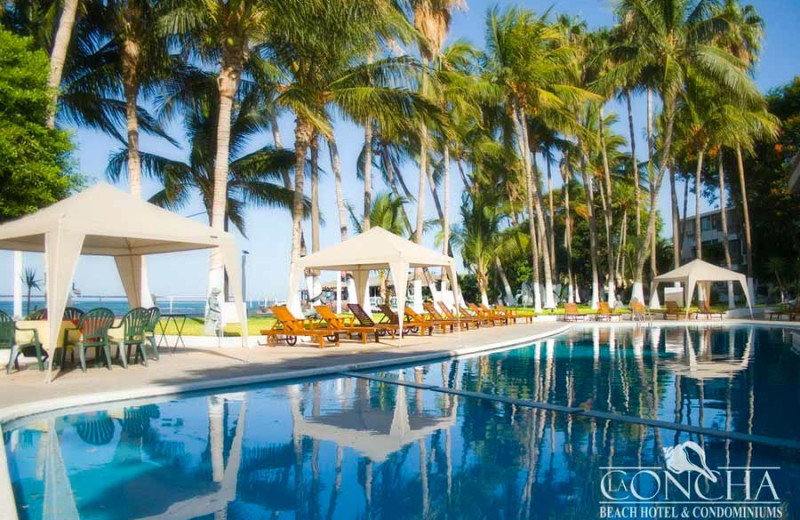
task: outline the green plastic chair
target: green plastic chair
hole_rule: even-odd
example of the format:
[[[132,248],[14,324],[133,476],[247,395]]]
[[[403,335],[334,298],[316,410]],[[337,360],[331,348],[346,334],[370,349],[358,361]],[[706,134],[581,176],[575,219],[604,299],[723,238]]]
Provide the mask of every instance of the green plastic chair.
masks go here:
[[[123,329],[123,336],[122,340],[110,339],[110,343],[117,346],[117,358],[121,360],[123,367],[127,368],[131,352],[131,347],[135,349],[134,363],[138,362],[141,354],[142,365],[147,366],[147,359],[145,351],[146,332],[145,331],[150,319],[150,314],[148,309],[141,307],[131,309],[131,310],[124,315],[119,325],[115,329],[119,328]]]
[[[36,357],[39,370],[44,371],[44,361],[48,358],[47,353],[43,350],[42,345],[39,339],[37,330],[33,329],[18,328],[12,318],[2,311],[0,311],[0,349],[10,349],[11,351],[7,368],[7,374],[11,373],[13,367],[19,369],[18,358],[20,354],[27,357]],[[17,344],[16,339],[16,331],[21,331],[32,332],[33,336],[32,341],[22,344]]]
[[[75,320],[79,320],[84,315],[84,311],[78,308],[74,307],[66,307],[64,311],[63,319],[70,321]]]
[[[40,308],[42,309],[37,309],[27,315],[25,319],[29,321],[38,321],[47,319],[47,308]]]
[[[146,344],[149,343],[154,359],[159,361],[159,355],[156,340],[156,327],[160,320],[161,314],[159,307],[152,307],[148,309],[149,317],[147,324],[145,327],[145,335],[147,340]]]
[[[112,311],[106,308],[95,308],[82,315],[76,327],[83,333],[77,342],[69,342],[66,336],[61,361],[63,367],[65,361],[67,348],[74,348],[78,353],[82,371],[86,373],[86,350],[92,348],[96,349],[95,357],[98,367],[101,361],[100,352],[102,348],[108,369],[111,370],[111,356],[108,332],[114,321],[114,315]]]

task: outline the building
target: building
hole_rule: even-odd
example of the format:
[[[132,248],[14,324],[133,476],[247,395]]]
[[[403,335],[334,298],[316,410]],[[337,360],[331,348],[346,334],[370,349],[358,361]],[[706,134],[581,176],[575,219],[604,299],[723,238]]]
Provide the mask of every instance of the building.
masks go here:
[[[701,219],[703,259],[714,264],[727,267],[724,254],[723,238],[721,218],[721,210],[714,210],[701,214]],[[743,236],[741,211],[737,206],[726,210],[729,246],[733,270],[743,273],[746,269],[746,254]],[[695,217],[691,216],[681,220],[682,233],[681,250],[681,265],[696,258],[695,247],[696,242],[695,231]]]

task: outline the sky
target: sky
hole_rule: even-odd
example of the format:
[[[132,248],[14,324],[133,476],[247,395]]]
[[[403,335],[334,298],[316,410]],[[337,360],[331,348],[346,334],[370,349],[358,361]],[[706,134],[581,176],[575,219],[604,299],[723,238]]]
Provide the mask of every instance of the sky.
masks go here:
[[[249,252],[247,263],[247,295],[248,299],[281,298],[286,296],[291,236],[291,217],[287,211],[251,208],[246,213],[247,237],[237,234],[239,247]],[[800,18],[800,0],[749,0],[766,21],[765,40],[755,79],[762,92],[780,86],[800,75],[800,46],[797,41],[797,22]],[[551,8],[553,12],[580,16],[593,28],[612,25],[614,2],[610,0],[520,0],[514,1],[468,0],[468,10],[455,12],[448,42],[463,39],[479,47],[483,46],[486,11],[497,4],[502,8],[517,5],[539,12]],[[162,296],[201,296],[206,292],[208,253],[200,251],[148,257],[151,293]],[[75,166],[91,182],[107,181],[105,170],[109,154],[119,147],[119,143],[103,134],[70,127],[75,148]],[[74,282],[84,295],[124,295],[112,258],[81,257]],[[342,160],[345,198],[361,208],[362,185],[356,178],[356,160],[363,143],[363,130],[347,122],[336,122],[335,133]],[[323,145],[320,156],[323,173],[320,186],[321,212],[326,222],[321,231],[321,247],[325,248],[339,241],[333,182],[327,148]],[[175,159],[185,159],[188,151],[184,142],[181,149],[149,136],[142,136],[140,146],[143,151],[159,153]],[[13,265],[12,253],[0,250],[0,296],[12,294]],[[634,117],[639,139],[644,134],[645,116],[644,99],[634,99]],[[290,147],[293,141],[293,118],[286,114],[279,122],[283,144]],[[452,178],[451,205],[454,214],[461,196],[462,184],[455,173]],[[25,266],[35,268],[42,277],[42,254],[26,253],[24,257]],[[660,196],[660,208],[665,215],[669,212],[669,190],[666,182]],[[408,184],[416,186],[417,168],[409,162],[405,167]],[[186,217],[203,211],[198,199],[180,213]],[[249,144],[253,149],[272,143],[272,136],[265,134]],[[154,194],[159,187],[154,181],[145,180],[143,188],[145,197]],[[429,192],[426,199],[426,219],[436,218],[435,210]],[[178,141],[183,141],[182,129],[176,124],[168,129]],[[612,105],[606,110],[625,116],[622,106]],[[616,131],[627,137],[627,127],[620,123]],[[379,191],[386,189],[376,177],[373,188]],[[427,236],[426,243],[433,248],[433,236]],[[408,207],[412,219],[417,209]],[[693,195],[690,194],[689,208],[693,208]],[[715,205],[705,201],[704,206],[709,209]],[[118,186],[128,190],[124,180]],[[306,222],[306,233],[310,237],[310,227]],[[205,217],[192,217],[205,222]]]

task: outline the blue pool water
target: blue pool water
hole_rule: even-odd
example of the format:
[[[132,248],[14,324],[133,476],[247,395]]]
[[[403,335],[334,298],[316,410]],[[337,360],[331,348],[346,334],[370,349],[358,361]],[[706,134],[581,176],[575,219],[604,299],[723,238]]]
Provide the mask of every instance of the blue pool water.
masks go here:
[[[161,518],[183,519],[350,518],[476,518],[600,518],[611,497],[624,501],[618,485],[609,485],[609,467],[622,477],[644,471],[635,485],[644,497],[635,507],[664,505],[665,464],[676,461],[663,450],[690,440],[705,450],[705,462],[719,477],[714,484],[694,472],[672,473],[677,482],[695,482],[692,491],[711,497],[724,492],[723,480],[733,482],[731,502],[744,502],[766,518],[800,517],[800,449],[778,445],[768,439],[793,443],[799,439],[800,358],[790,350],[781,328],[583,330],[506,352],[372,373],[404,384],[348,376],[177,398],[169,401],[106,405],[90,412],[29,418],[4,427],[4,439],[20,519],[98,519]],[[543,409],[477,395],[454,395],[452,390],[552,403],[613,413],[604,419]],[[708,428],[699,434],[633,424],[624,417],[639,417]],[[717,431],[765,436],[768,442],[749,442],[714,435]],[[753,481],[748,501],[743,486],[745,467],[751,468]],[[411,382],[446,388],[447,392],[410,387]],[[733,505],[719,506],[711,512],[734,515]],[[697,507],[686,497],[680,506]],[[771,487],[762,485],[768,471]],[[686,451],[697,467],[697,456]]]

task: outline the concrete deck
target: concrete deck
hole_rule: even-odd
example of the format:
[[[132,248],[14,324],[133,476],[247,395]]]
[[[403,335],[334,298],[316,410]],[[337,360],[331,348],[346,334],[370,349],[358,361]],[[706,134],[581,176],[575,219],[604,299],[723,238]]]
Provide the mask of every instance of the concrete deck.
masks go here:
[[[320,349],[310,344],[270,347],[260,346],[248,349],[237,347],[212,348],[192,346],[191,338],[186,338],[189,348],[163,351],[159,361],[150,361],[147,367],[132,364],[127,370],[116,364],[111,371],[104,368],[95,368],[92,362],[86,374],[68,363],[68,368],[60,373],[51,384],[44,384],[44,375],[30,362],[21,370],[8,375],[0,374],[0,424],[29,415],[71,407],[162,395],[168,395],[227,386],[319,376],[349,370],[367,369],[396,364],[417,363],[444,357],[467,354],[525,343],[566,330],[571,325],[561,322],[538,322],[531,324],[485,328],[429,337],[409,336],[400,341],[383,338],[380,343],[362,343],[343,339],[340,346]]]

